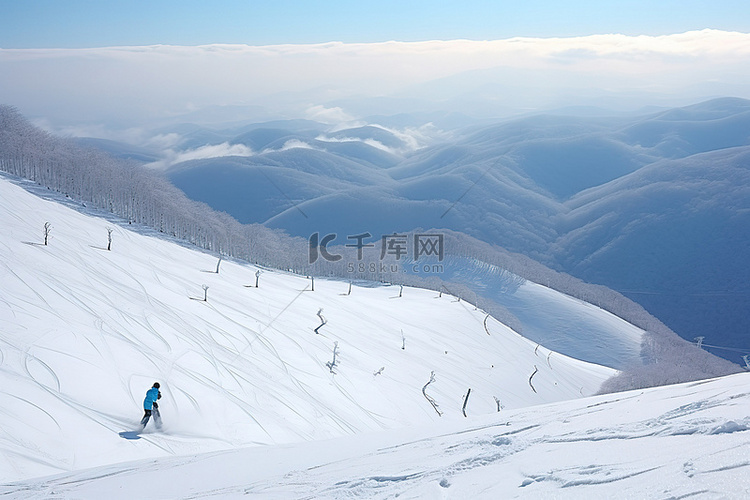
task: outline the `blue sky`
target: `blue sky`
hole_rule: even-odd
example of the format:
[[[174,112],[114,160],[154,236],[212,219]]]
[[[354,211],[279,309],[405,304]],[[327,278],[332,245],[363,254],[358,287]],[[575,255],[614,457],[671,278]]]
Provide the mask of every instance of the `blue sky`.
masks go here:
[[[581,1],[513,1],[467,0],[463,1],[419,0],[370,0],[328,1],[278,0],[273,1],[235,0],[199,1],[191,0],[110,1],[104,0],[0,0],[0,48],[72,48],[154,44],[197,45],[215,43],[237,43],[255,45],[320,43],[330,41],[359,42],[445,40],[459,39],[486,40],[523,36],[535,37],[574,36],[612,33],[662,35],[709,28],[750,33],[750,3],[745,0],[705,1]]]
[[[214,110],[241,108],[236,119],[309,118],[333,124],[370,115],[430,111],[459,112],[466,115],[493,119],[521,112],[572,106],[595,106],[627,111],[649,106],[677,106],[726,95],[750,98],[750,1],[653,0],[540,2],[408,0],[311,1],[193,0],[0,0],[0,100],[47,124],[47,129],[78,135],[109,137],[110,131],[167,117],[214,120]]]

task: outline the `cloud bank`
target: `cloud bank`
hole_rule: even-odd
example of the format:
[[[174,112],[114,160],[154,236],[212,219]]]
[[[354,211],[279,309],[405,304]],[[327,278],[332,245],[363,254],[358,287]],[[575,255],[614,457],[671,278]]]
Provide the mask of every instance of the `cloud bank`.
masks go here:
[[[170,148],[161,150],[162,159],[147,165],[152,168],[163,169],[180,162],[203,159],[231,156],[251,156],[255,153],[250,148],[242,144],[230,144],[225,142],[221,144],[203,146],[198,148],[180,151]],[[158,136],[163,139],[166,136]],[[171,136],[177,134],[168,134]]]
[[[417,101],[446,106],[469,98],[482,99],[496,107],[507,106],[543,107],[565,104],[585,104],[585,96],[608,94],[641,94],[687,100],[723,94],[750,97],[750,34],[709,30],[662,36],[598,35],[568,38],[517,38],[489,41],[467,40],[349,44],[334,42],[325,44],[260,46],[234,45],[116,47],[81,49],[0,49],[0,94],[4,103],[15,105],[25,113],[60,120],[105,120],[129,123],[184,114],[208,106],[255,106],[255,112],[284,117],[314,118],[328,123],[355,119],[363,112],[377,113],[377,107],[336,104],[344,102],[397,98],[407,107]]]

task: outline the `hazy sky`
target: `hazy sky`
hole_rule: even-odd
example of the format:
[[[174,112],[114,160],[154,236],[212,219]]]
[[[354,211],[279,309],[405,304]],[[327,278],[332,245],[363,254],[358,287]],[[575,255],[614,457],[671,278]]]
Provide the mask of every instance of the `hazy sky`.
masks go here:
[[[0,0],[0,48],[70,48],[157,44],[198,45],[217,43],[260,45],[291,43],[413,41],[458,39],[489,40],[521,36],[529,37],[574,36],[614,33],[630,35],[664,35],[708,28],[730,31],[750,32],[750,3],[745,0],[620,0],[518,1],[482,0],[346,0],[313,1],[309,0],[199,0]]]
[[[332,123],[368,115],[441,110],[483,118],[508,115],[520,111],[582,105],[627,109],[653,105],[682,105],[722,95],[750,98],[750,1],[602,1],[594,2],[406,1],[225,1],[162,0],[117,2],[78,0],[0,0],[0,103],[17,106],[21,112],[56,131],[107,136],[106,128],[138,127],[140,123],[173,117],[175,121],[267,120],[277,118],[311,118]]]

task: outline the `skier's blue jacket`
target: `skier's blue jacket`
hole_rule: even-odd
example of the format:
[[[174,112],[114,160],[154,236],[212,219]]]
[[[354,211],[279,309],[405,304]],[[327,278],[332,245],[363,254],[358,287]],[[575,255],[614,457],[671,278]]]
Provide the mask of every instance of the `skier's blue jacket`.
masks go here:
[[[160,396],[159,389],[153,387],[147,391],[146,396],[144,400],[144,410],[152,410],[153,404]]]

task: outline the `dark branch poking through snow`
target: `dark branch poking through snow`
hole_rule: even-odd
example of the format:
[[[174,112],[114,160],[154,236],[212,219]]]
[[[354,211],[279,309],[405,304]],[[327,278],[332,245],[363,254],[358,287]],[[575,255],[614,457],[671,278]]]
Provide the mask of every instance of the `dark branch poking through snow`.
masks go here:
[[[534,371],[531,375],[528,380],[530,386],[534,393],[538,393],[537,392],[532,383],[532,380],[535,375],[538,371],[538,369],[536,365],[534,365]]]

